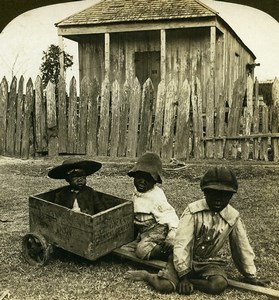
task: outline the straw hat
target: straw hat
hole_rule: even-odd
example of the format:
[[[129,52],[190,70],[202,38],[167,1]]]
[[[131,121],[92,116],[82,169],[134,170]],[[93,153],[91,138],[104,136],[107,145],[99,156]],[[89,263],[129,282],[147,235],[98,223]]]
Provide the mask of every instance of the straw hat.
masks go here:
[[[102,164],[98,162],[91,160],[87,160],[72,158],[66,160],[60,165],[55,167],[48,172],[48,176],[51,178],[58,179],[65,179],[65,178],[70,170],[77,169],[81,169],[85,171],[86,176],[88,176],[94,173],[99,170],[102,166]]]

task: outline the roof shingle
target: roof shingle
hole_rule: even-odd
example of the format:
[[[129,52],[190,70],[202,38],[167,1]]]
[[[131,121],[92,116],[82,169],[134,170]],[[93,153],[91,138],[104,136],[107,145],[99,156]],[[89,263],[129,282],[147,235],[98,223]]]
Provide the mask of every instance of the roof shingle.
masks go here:
[[[179,19],[214,16],[218,13],[199,1],[200,0],[102,0],[102,1],[88,8],[65,19],[58,23],[57,26],[87,25],[116,23],[140,21]]]

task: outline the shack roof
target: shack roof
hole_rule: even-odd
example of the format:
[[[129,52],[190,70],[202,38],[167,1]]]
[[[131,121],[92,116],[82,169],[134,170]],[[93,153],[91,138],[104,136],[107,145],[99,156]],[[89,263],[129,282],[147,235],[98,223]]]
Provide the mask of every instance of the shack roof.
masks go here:
[[[86,9],[67,18],[56,24],[58,27],[63,26],[101,24],[119,23],[128,22],[142,21],[169,20],[202,17],[207,17],[216,16],[218,13],[204,4],[197,0],[102,0],[102,1]]]
[[[199,0],[101,0],[101,1],[84,10],[70,16],[55,24],[58,28],[58,34],[77,41],[77,35],[85,34],[107,32],[113,32],[117,26],[125,26],[125,32],[130,27],[126,24],[137,24],[163,22],[168,23],[178,21],[188,21],[199,20],[200,25],[201,20],[217,19],[226,26],[233,35],[253,57],[255,59],[256,57],[252,51],[246,46],[236,33],[225,20],[221,18],[217,12]],[[104,27],[98,31],[96,28]],[[82,29],[80,28],[86,28],[86,30]]]

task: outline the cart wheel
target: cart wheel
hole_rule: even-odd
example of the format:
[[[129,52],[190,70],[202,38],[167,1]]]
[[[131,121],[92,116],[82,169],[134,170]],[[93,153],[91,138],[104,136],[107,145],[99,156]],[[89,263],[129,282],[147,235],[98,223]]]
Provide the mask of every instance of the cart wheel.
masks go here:
[[[23,250],[23,255],[27,262],[31,264],[32,265],[45,265],[48,260],[52,251],[52,247],[50,243],[49,245],[46,240],[42,235],[35,233],[27,233],[23,238],[23,242],[22,246]]]

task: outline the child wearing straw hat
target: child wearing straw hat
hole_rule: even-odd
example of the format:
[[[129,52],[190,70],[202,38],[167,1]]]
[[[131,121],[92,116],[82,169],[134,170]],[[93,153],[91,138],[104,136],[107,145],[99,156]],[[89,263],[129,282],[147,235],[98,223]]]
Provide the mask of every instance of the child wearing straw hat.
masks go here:
[[[86,213],[91,215],[99,212],[105,210],[105,206],[103,202],[99,199],[98,194],[90,187],[86,186],[86,177],[96,172],[101,168],[102,164],[98,162],[91,160],[87,160],[72,158],[66,160],[60,165],[55,167],[48,172],[48,177],[55,179],[65,179],[69,185],[64,187],[57,192],[54,201],[54,203],[64,206],[76,212],[81,212]]]
[[[158,155],[154,153],[148,152],[141,156],[134,167],[128,172],[128,176],[133,177],[134,181],[135,191],[133,196],[134,210],[134,221],[135,227],[138,232],[137,242],[135,253],[139,258],[148,260],[156,258],[163,259],[167,259],[172,250],[176,230],[178,223],[178,217],[174,209],[168,202],[164,192],[156,183],[162,183],[161,175],[162,171],[162,163]]]

